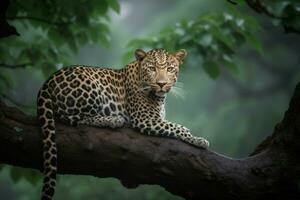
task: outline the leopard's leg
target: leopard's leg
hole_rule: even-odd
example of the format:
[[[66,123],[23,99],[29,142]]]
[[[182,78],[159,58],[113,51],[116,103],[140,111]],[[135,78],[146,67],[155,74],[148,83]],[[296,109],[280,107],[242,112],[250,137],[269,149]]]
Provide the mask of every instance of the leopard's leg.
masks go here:
[[[187,129],[185,133],[184,133],[179,136],[181,140],[187,143],[203,148],[207,149],[209,146],[209,142],[205,139],[202,137],[194,136],[190,133],[189,129],[186,128],[182,126],[183,129]]]
[[[97,116],[90,117],[86,117],[79,121],[78,124],[95,126],[100,127],[104,127],[117,128],[122,127],[125,125],[125,121],[124,117],[120,116],[121,115],[113,116],[109,116],[95,115]]]
[[[79,115],[73,115],[59,114],[58,117],[60,120],[64,122],[73,126],[79,125],[78,124],[78,123],[83,117]]]
[[[158,118],[156,119],[145,119],[133,120],[133,124],[132,124],[134,127],[139,129],[142,133],[150,135],[161,136],[170,137],[174,138],[179,139],[185,142],[201,148],[208,148],[209,144],[209,142],[205,139],[201,137],[193,136],[187,128],[181,125],[174,123]]]

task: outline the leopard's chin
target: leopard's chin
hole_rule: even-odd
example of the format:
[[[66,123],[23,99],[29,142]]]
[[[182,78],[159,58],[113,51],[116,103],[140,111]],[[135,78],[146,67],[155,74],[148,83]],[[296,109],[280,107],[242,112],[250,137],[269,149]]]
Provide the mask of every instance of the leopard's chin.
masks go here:
[[[163,88],[165,89],[157,90],[155,91],[155,95],[159,97],[165,97],[168,92],[169,92],[171,88]]]
[[[150,89],[152,90],[148,92],[150,93],[149,94],[153,95],[157,97],[161,97],[161,98],[166,96],[166,94],[170,91],[171,87],[157,88],[159,87],[154,87]]]
[[[157,92],[155,92],[155,95],[159,97],[165,97],[167,92],[161,91]]]

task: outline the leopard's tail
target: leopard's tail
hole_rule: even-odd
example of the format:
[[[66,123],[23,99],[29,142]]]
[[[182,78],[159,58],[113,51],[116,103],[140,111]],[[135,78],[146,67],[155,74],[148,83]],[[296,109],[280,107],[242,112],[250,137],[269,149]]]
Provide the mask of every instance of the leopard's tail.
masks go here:
[[[51,200],[54,194],[56,182],[57,164],[57,150],[55,140],[55,124],[52,106],[53,108],[51,97],[49,92],[45,84],[39,92],[37,102],[38,105],[37,112],[39,119],[43,136],[43,168],[44,178],[43,182],[42,195],[41,200]]]

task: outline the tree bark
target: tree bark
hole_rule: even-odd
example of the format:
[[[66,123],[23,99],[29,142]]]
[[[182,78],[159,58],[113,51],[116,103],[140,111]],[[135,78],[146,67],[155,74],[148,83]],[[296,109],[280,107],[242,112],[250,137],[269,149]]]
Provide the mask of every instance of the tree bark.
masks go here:
[[[211,200],[230,199],[256,200],[261,199],[300,199],[299,181],[300,177],[300,148],[300,83],[299,83],[290,102],[289,108],[286,112],[282,121],[276,125],[273,133],[257,147],[249,157],[242,159],[233,159],[208,150],[203,150],[174,139],[145,136],[130,128],[112,129],[89,127],[71,127],[60,123],[56,124],[58,155],[58,170],[60,174],[70,174],[91,175],[99,177],[114,177],[120,180],[124,186],[129,188],[136,187],[141,184],[157,184],[174,194],[190,200],[203,199]],[[41,135],[36,117],[26,115],[17,109],[0,102],[0,163],[41,170],[42,160]]]

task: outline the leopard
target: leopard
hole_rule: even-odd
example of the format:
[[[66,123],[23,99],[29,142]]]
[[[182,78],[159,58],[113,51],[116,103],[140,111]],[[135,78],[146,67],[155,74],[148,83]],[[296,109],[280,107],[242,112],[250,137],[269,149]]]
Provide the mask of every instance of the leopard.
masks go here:
[[[147,51],[140,49],[136,49],[134,53],[135,60],[119,69],[81,65],[76,65],[64,67],[55,72],[47,79],[38,92],[37,101],[37,114],[40,124],[42,134],[43,162],[43,172],[44,176],[41,200],[51,200],[55,192],[57,168],[57,149],[55,139],[55,122],[60,121],[66,123],[72,126],[78,126],[82,125],[87,126],[106,127],[115,129],[126,126],[130,126],[142,134],[163,137],[174,138],[199,148],[204,149],[208,149],[209,143],[205,138],[192,135],[190,130],[182,125],[165,120],[165,102],[167,94],[175,84],[178,78],[179,69],[187,55],[187,51],[182,49],[172,52],[160,48]]]

